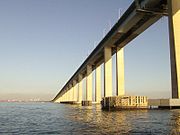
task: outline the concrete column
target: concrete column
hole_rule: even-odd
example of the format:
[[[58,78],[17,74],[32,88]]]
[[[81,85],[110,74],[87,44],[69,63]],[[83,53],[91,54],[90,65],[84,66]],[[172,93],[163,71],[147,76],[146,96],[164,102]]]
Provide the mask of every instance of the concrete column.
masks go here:
[[[62,100],[62,94],[58,100],[58,102],[61,102]]]
[[[95,99],[96,103],[100,103],[101,99],[101,65],[100,65],[96,67],[95,78]]]
[[[62,96],[61,97],[63,98],[60,100],[64,102],[64,98],[65,100],[64,95],[63,93]]]
[[[63,98],[62,99],[62,94],[60,94],[60,96],[58,100],[60,101],[58,102],[61,102]]]
[[[62,94],[61,94],[58,100],[59,104],[63,99],[62,98]]]
[[[72,85],[71,90],[71,101],[74,101],[74,89]]]
[[[77,101],[77,83],[75,79],[73,82],[73,101]]]
[[[87,73],[86,86],[86,100],[88,101],[92,101],[92,66],[91,65],[87,65]]]
[[[79,73],[78,80],[78,103],[81,103],[82,101],[82,96],[83,84],[82,85],[83,76],[80,74]]]
[[[75,89],[75,100],[77,103],[78,99],[78,84],[76,82]]]
[[[70,88],[69,86],[68,93],[68,101],[72,100],[71,99],[70,96],[71,98],[70,92]]]
[[[63,93],[62,91],[61,97],[61,101],[64,101]]]
[[[68,101],[69,100],[68,89],[67,87],[66,94],[66,101]]]
[[[76,81],[75,90],[75,101],[78,102],[78,83]]]
[[[62,98],[63,96],[63,101],[65,101],[65,95],[63,90]]]
[[[64,95],[62,93],[61,100],[63,103],[64,101]]]
[[[69,88],[67,93],[67,97],[68,97],[67,101],[70,101],[70,88]]]
[[[112,51],[111,47],[105,47],[104,50],[104,96],[107,97],[112,96]]]
[[[64,103],[65,99],[64,93],[63,91],[62,100]]]
[[[67,97],[67,87],[65,90],[65,100],[67,103],[68,98]]]
[[[64,98],[65,96],[65,101],[67,101],[67,94],[65,89]]]
[[[172,90],[172,98],[180,98],[180,0],[168,0],[169,18],[169,27],[170,45],[170,50],[171,68],[171,72]]]
[[[67,97],[67,101],[69,101],[69,90],[67,86],[66,97]]]
[[[117,48],[116,55],[116,74],[117,82],[116,80],[117,89],[116,87],[117,91],[117,95],[120,96],[125,94],[124,87],[125,82],[124,81],[124,50],[123,48],[119,49],[121,48]]]
[[[62,93],[61,95],[61,99],[60,102],[63,102],[64,98]]]
[[[67,89],[65,89],[64,96],[66,102],[67,100]]]
[[[69,101],[73,101],[73,87],[71,83],[69,87],[70,87],[69,94],[70,96],[69,99],[70,97]]]

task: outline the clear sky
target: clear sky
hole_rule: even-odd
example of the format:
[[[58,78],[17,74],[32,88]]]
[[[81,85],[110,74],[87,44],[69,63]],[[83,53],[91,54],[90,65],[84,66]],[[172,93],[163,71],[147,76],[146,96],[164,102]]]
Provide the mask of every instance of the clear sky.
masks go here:
[[[132,2],[132,0],[1,0],[0,3],[0,100],[9,99],[34,99],[49,100],[53,98],[82,63],[95,46],[103,37],[103,31],[108,33],[109,26],[114,24],[118,19],[118,12],[120,8],[124,12]],[[170,67],[169,52],[168,29],[167,18],[163,18],[153,25],[141,35],[125,47],[125,84],[126,94],[141,95],[147,95],[152,98],[161,97],[170,97],[171,95]]]

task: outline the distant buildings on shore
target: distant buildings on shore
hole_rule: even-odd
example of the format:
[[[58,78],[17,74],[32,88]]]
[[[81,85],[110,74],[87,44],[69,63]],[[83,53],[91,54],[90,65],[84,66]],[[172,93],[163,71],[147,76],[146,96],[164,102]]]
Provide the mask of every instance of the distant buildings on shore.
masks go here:
[[[22,100],[11,99],[9,100],[0,100],[0,102],[46,102],[40,99],[36,99]]]

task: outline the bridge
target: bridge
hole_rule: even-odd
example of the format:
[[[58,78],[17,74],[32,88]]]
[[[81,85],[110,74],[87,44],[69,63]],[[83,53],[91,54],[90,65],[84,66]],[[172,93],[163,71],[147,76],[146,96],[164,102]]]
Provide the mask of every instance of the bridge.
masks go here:
[[[111,97],[112,95],[112,55],[116,54],[116,78],[117,96],[124,95],[125,91],[124,86],[124,56],[123,47],[127,45],[131,41],[147,29],[154,23],[164,16],[168,16],[170,45],[171,74],[172,88],[172,98],[180,99],[180,0],[135,0],[112,28],[91,53],[83,63],[67,82],[53,100],[53,102],[68,103],[82,103],[83,99],[83,79],[86,78],[86,89],[85,101],[92,102],[92,94],[93,88],[92,83],[93,77],[92,72],[95,71],[95,102],[98,103],[102,100],[101,95],[101,81],[102,83],[101,74],[101,67],[104,66],[104,97]]]

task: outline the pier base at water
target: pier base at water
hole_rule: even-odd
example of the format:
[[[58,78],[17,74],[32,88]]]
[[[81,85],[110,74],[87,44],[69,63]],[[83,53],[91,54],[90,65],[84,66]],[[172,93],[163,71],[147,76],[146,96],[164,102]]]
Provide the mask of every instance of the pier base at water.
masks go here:
[[[92,101],[82,101],[82,106],[91,106],[92,105]]]
[[[110,97],[104,97],[102,101],[101,100],[102,109],[108,110],[112,109],[110,110],[117,110],[132,109],[146,109],[148,108],[147,97],[145,96],[114,96]]]
[[[148,106],[151,108],[158,107],[156,108],[163,109],[180,109],[180,99],[149,99],[148,102]]]
[[[100,102],[92,102],[92,104],[99,105],[102,103]]]
[[[78,102],[74,101],[62,101],[59,103],[66,104],[78,104]]]

